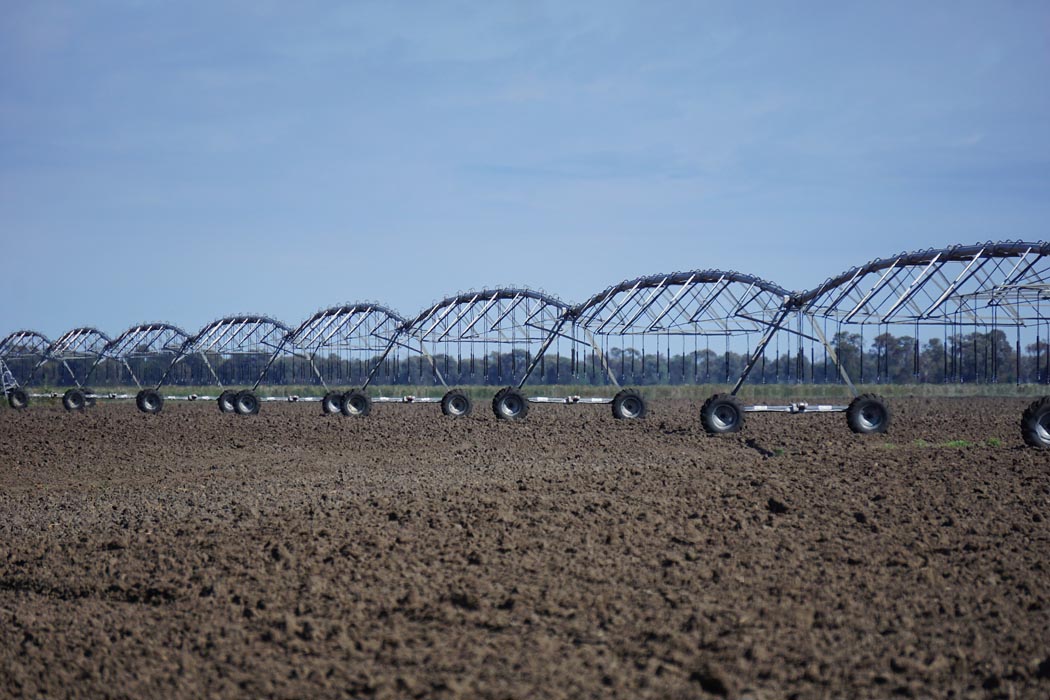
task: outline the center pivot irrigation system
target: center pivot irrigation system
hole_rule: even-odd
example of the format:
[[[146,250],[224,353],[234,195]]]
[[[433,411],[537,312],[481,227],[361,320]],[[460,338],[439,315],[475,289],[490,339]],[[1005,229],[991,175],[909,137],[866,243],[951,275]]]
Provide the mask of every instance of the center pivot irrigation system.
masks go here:
[[[797,293],[757,277],[733,271],[700,270],[642,277],[613,285],[576,306],[527,287],[462,292],[437,302],[410,319],[377,303],[354,303],[320,310],[294,329],[263,315],[237,315],[214,321],[192,336],[169,324],[141,324],[112,339],[94,328],[76,328],[53,342],[33,331],[19,330],[0,341],[1,386],[12,408],[26,408],[31,396],[58,397],[56,393],[28,394],[28,386],[74,385],[61,396],[67,410],[81,410],[100,398],[129,399],[132,394],[92,392],[87,383],[137,387],[136,404],[145,413],[160,413],[166,399],[216,399],[221,411],[255,415],[263,401],[315,401],[326,415],[367,416],[374,402],[439,403],[445,416],[462,417],[473,411],[467,385],[503,385],[491,401],[494,414],[504,420],[524,420],[532,403],[609,404],[617,419],[638,419],[647,415],[646,399],[635,389],[623,387],[641,376],[683,384],[727,383],[731,389],[711,396],[701,407],[701,424],[710,435],[740,431],[749,412],[844,412],[850,429],[858,433],[885,433],[892,417],[888,404],[876,394],[859,394],[841,356],[840,338],[856,332],[860,339],[860,377],[864,379],[864,331],[886,334],[891,327],[909,329],[915,377],[919,376],[921,338],[942,353],[944,381],[972,363],[976,377],[983,352],[983,376],[996,380],[1004,357],[1012,357],[1014,378],[1021,382],[1022,343],[1034,350],[1037,381],[1050,380],[1050,243],[1000,242],[909,252],[874,260],[829,279],[813,289]],[[767,354],[774,342],[778,380],[781,336],[787,337],[796,382],[817,381],[818,353],[823,361],[822,381],[835,376],[852,396],[844,404],[743,405],[737,394],[754,371],[766,379]],[[1022,436],[1027,444],[1050,448],[1050,397],[1034,401],[1022,415]],[[528,396],[525,387],[529,384],[603,384],[611,395],[601,398]],[[425,384],[444,387],[443,397],[370,396],[369,387]],[[257,396],[263,384],[320,386],[323,397]],[[217,386],[217,395],[161,395],[164,386]],[[876,343],[875,376],[889,376],[889,352]],[[730,362],[731,350],[742,353],[742,367]],[[995,344],[1014,346],[1004,354]]]

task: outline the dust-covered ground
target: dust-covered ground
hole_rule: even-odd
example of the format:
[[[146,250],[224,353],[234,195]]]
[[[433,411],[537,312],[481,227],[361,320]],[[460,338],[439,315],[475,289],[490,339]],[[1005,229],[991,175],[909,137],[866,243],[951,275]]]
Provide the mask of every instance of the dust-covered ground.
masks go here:
[[[598,697],[641,698],[1050,697],[1050,452],[1023,447],[1017,426],[1025,400],[983,399],[893,400],[894,422],[889,435],[861,437],[848,432],[843,415],[749,415],[743,433],[715,438],[703,435],[696,402],[654,402],[645,421],[614,422],[606,406],[534,406],[524,424],[498,423],[484,404],[463,421],[444,418],[434,405],[377,405],[369,418],[323,417],[317,404],[266,404],[254,418],[220,414],[213,404],[168,403],[160,416],[140,415],[130,403],[106,402],[77,415],[40,403],[23,412],[0,410],[0,695],[19,697]]]

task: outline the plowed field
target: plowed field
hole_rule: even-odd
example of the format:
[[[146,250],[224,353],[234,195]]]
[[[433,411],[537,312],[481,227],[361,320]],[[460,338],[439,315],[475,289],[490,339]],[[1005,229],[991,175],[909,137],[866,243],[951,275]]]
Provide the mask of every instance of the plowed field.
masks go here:
[[[606,406],[533,405],[526,423],[498,423],[484,404],[469,419],[448,420],[432,405],[376,405],[368,418],[323,417],[317,404],[264,404],[258,417],[220,414],[213,404],[168,403],[157,417],[139,414],[130,403],[104,402],[78,415],[38,403],[25,412],[0,411],[0,697],[368,697],[595,698],[1050,697],[1050,453],[1022,447],[1017,425],[1025,400],[901,399],[896,401],[889,435],[860,437],[848,432],[843,415],[749,415],[742,434],[705,437],[693,402],[653,402],[645,421],[614,422]]]

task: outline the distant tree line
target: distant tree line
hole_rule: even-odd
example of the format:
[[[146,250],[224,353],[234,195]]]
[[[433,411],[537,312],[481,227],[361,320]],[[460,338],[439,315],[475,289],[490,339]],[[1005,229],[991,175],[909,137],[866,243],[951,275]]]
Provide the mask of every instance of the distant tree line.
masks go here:
[[[1022,346],[1000,330],[918,340],[912,336],[881,333],[866,342],[861,333],[839,332],[828,340],[851,379],[859,383],[1050,383],[1050,351],[1042,340]],[[577,345],[566,354],[546,353],[537,360],[528,384],[606,384],[610,375],[623,385],[666,385],[728,383],[735,381],[747,362],[749,351],[713,350],[708,345],[674,353],[667,342],[654,350],[610,347],[599,353],[589,346]],[[167,373],[166,383],[189,386],[214,384],[216,375],[224,385],[252,385],[272,358],[265,352],[229,355],[199,354],[185,356],[171,369],[172,354],[131,357],[125,361],[105,360],[97,365],[88,383],[100,386],[134,385],[130,372],[145,386],[157,384]],[[508,351],[477,354],[389,355],[374,372],[373,384],[419,385],[438,384],[437,373],[450,385],[503,385],[517,382],[534,360],[530,349],[518,348]],[[788,348],[771,343],[757,360],[748,379],[749,383],[839,383],[842,379],[832,359],[820,343],[798,343],[798,336],[791,336]],[[332,355],[313,358],[313,365],[303,356],[280,356],[270,365],[263,383],[278,385],[319,385],[318,372],[331,386],[353,386],[362,384],[379,357]],[[58,387],[74,385],[73,375],[83,379],[94,361],[89,358],[47,363],[36,370],[33,384]],[[7,360],[16,377],[23,383],[40,358]]]

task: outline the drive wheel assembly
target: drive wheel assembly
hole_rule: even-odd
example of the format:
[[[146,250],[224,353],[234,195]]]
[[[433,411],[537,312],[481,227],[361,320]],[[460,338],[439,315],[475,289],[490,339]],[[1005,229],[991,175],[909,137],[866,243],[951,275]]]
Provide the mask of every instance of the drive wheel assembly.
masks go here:
[[[238,392],[234,399],[234,404],[236,412],[240,415],[253,415],[258,414],[260,407],[259,399],[249,390]]]
[[[521,392],[513,387],[505,387],[497,392],[493,399],[492,404],[493,411],[497,419],[515,421],[524,420],[528,413],[529,408],[527,400]]]
[[[326,393],[321,402],[322,410],[325,415],[337,414],[342,411],[343,399],[343,394],[335,391]]]
[[[1021,423],[1022,440],[1029,446],[1041,448],[1050,448],[1050,395],[1039,399],[1030,404],[1022,414]]]
[[[647,412],[647,406],[645,400],[637,390],[633,389],[623,389],[615,395],[612,404],[612,413],[614,418],[621,420],[628,420],[644,418]]]
[[[230,390],[225,390],[218,397],[217,402],[219,409],[222,413],[228,413],[235,412],[236,409],[234,403],[237,392]]]
[[[136,397],[136,406],[142,412],[150,414],[157,414],[163,409],[163,398],[157,391],[150,389],[146,389],[139,392]]]
[[[371,405],[371,400],[368,395],[357,389],[346,392],[343,396],[343,400],[341,408],[343,415],[350,417],[364,417],[370,415]]]
[[[472,410],[472,403],[470,399],[462,390],[456,389],[452,389],[445,394],[441,401],[441,410],[444,415],[456,418],[468,416]]]
[[[29,398],[27,392],[20,388],[14,388],[9,391],[8,396],[8,402],[10,407],[17,410],[21,410],[27,408],[29,404]]]
[[[864,434],[883,433],[887,432],[890,422],[891,415],[888,406],[883,398],[874,394],[862,394],[854,399],[847,408],[846,415],[848,425],[851,431],[858,434]]]
[[[63,406],[68,411],[83,411],[88,403],[82,390],[74,388],[66,391],[62,399]]]
[[[742,407],[734,396],[730,394],[716,394],[708,399],[701,408],[701,424],[707,434],[718,434],[739,432],[744,424],[744,415]]]

